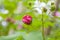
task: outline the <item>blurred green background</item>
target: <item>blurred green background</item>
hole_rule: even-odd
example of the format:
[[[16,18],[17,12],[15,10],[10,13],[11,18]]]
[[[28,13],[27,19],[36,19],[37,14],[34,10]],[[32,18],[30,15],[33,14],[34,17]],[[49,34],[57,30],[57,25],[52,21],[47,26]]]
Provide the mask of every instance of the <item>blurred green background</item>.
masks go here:
[[[47,32],[43,32],[43,30],[46,31],[48,31],[47,33],[48,33],[50,34],[45,36],[45,40],[60,40],[60,24],[59,26],[60,22],[60,14],[56,14],[58,15],[56,16],[57,15],[53,16],[53,11],[54,13],[56,9],[56,6],[57,0],[0,0],[0,40],[43,40],[43,37],[42,32],[45,34]],[[23,19],[24,15],[30,15],[32,18],[32,23],[29,25],[26,24],[22,22],[22,17]],[[60,7],[58,4],[58,10],[56,12],[60,12]],[[41,30],[42,28],[43,27],[48,29],[45,29]],[[50,26],[51,28],[52,29],[49,28]],[[49,31],[47,30],[51,30]]]

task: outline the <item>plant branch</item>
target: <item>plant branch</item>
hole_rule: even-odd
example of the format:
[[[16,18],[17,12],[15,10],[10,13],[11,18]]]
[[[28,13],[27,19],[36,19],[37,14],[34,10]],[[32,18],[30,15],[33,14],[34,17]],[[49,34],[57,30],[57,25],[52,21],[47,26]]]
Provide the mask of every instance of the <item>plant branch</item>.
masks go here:
[[[44,29],[44,22],[43,17],[44,19],[44,14],[42,12],[42,32],[43,40],[45,40]]]

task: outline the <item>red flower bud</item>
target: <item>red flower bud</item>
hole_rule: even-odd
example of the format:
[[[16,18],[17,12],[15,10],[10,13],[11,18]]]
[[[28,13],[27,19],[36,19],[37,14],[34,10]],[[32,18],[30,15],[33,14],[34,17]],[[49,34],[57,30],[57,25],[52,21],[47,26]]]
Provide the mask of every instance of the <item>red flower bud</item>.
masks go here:
[[[30,25],[32,21],[32,17],[29,15],[25,15],[22,20],[25,24]]]

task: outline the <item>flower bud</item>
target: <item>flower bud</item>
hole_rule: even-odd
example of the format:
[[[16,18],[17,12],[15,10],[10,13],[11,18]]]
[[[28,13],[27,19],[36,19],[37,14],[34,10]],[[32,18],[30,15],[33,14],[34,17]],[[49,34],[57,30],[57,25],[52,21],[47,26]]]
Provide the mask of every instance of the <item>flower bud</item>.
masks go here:
[[[55,11],[54,16],[59,17],[60,17],[60,12],[56,12]]]
[[[32,21],[32,17],[29,15],[25,15],[22,20],[23,22],[24,23],[28,25],[30,25]]]

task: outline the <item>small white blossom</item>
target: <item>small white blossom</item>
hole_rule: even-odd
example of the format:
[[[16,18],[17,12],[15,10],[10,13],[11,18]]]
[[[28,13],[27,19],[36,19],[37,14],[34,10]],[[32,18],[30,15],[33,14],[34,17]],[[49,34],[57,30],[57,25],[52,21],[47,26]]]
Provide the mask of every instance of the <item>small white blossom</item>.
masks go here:
[[[1,12],[4,14],[8,14],[10,12],[7,10],[2,9]]]
[[[54,3],[55,5],[55,1],[48,1],[47,5],[51,7],[51,3]]]
[[[33,9],[37,11],[37,13],[42,14],[43,7],[44,8],[46,8],[47,9],[46,14],[49,15],[51,7],[51,3],[54,3],[55,6],[55,1],[51,0],[49,0],[46,4],[45,2],[41,2],[38,0],[36,0],[34,4],[34,6],[35,8]]]
[[[41,2],[39,6],[41,8],[46,7],[46,3],[42,2]]]
[[[48,1],[47,6],[51,7],[49,6],[51,6],[51,1]]]
[[[48,16],[50,12],[49,8],[46,13]]]
[[[35,8],[36,11],[40,14],[42,14],[42,10],[38,8]]]
[[[8,14],[9,12],[10,11],[6,10],[2,13],[4,14]]]
[[[34,7],[39,7],[40,3],[38,0],[36,0],[34,3]]]
[[[2,21],[2,26],[5,27],[9,24],[5,21]]]

